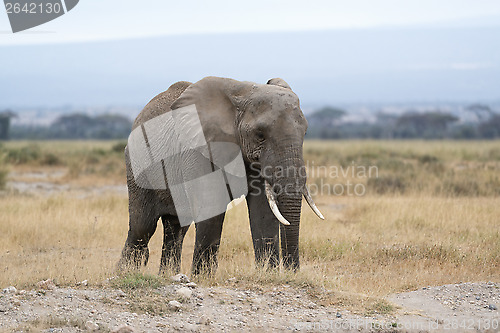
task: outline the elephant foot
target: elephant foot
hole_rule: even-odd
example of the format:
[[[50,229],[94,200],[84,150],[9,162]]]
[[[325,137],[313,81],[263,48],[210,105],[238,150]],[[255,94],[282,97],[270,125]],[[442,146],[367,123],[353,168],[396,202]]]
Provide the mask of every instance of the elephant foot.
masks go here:
[[[268,269],[274,269],[279,267],[279,254],[278,239],[274,238],[266,238],[253,240],[255,253],[255,260],[256,266],[261,268]]]
[[[218,266],[217,262],[211,262],[201,261],[195,264],[193,262],[192,273],[193,276],[197,276],[201,275],[210,277],[215,275]]]
[[[283,265],[285,269],[290,270],[294,272],[298,272],[300,268],[299,258],[298,255],[294,254],[284,254],[283,257]]]
[[[147,264],[149,257],[149,250],[147,246],[133,246],[125,245],[124,249],[122,250],[122,254],[120,259],[117,265],[117,271],[122,272],[133,270],[138,270],[143,264],[144,266]]]
[[[256,254],[255,263],[256,267],[267,270],[273,270],[279,268],[279,256],[271,254],[272,253],[268,253],[258,256]]]
[[[178,274],[180,271],[180,266],[181,262],[180,259],[180,255],[172,254],[162,253],[162,257],[160,263],[159,274],[162,275],[168,276]]]
[[[213,276],[216,272],[218,265],[217,255],[219,246],[218,245],[214,245],[201,250],[195,250],[193,257],[192,274],[195,275],[202,275]]]

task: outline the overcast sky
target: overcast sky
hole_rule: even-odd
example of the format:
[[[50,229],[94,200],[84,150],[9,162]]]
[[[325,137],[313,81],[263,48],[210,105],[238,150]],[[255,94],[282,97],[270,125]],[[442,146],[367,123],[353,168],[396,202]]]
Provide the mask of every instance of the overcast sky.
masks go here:
[[[247,1],[225,0],[168,1],[164,0],[81,0],[77,6],[67,14],[41,26],[20,33],[12,34],[5,10],[0,10],[0,45],[54,43],[138,38],[151,36],[208,33],[226,33],[272,31],[291,31],[404,26],[421,26],[455,22],[461,24],[469,22],[494,22],[496,18],[500,18],[500,0],[494,0],[325,0],[257,0]]]

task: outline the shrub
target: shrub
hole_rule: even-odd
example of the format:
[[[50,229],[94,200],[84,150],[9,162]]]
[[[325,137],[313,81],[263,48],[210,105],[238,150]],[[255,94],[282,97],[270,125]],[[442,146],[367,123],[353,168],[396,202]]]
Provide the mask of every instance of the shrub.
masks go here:
[[[25,164],[37,160],[42,156],[40,146],[35,144],[31,144],[20,148],[12,148],[7,151],[7,162],[14,164]]]
[[[122,153],[123,153],[127,144],[127,142],[125,141],[120,141],[113,145],[111,149],[113,152]]]
[[[377,178],[368,178],[367,186],[371,189],[376,193],[380,194],[391,193],[400,193],[400,194],[404,193],[406,186],[404,182],[401,178],[394,176],[381,176]]]
[[[52,153],[45,153],[42,158],[41,163],[42,165],[46,165],[53,166],[62,164],[62,162],[58,156]]]
[[[445,179],[438,188],[436,192],[441,193],[447,196],[458,197],[478,196],[482,194],[481,187],[478,181],[474,179]]]
[[[426,154],[422,155],[421,155],[417,158],[420,163],[425,164],[438,162],[438,158],[432,155]]]
[[[4,158],[0,157],[0,190],[6,189],[5,188],[7,180],[8,171],[7,167],[3,161],[3,159]]]

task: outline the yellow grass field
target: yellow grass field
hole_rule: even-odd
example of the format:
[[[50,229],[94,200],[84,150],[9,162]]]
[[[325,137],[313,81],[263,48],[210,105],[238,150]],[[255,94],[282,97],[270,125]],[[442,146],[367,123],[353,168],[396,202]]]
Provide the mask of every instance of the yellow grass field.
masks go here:
[[[303,210],[301,229],[301,269],[299,273],[261,271],[253,267],[253,251],[246,207],[244,202],[228,212],[224,226],[217,275],[197,281],[203,284],[223,284],[228,278],[235,277],[242,283],[255,286],[285,283],[320,289],[324,287],[346,302],[357,296],[381,297],[390,293],[414,289],[424,286],[470,281],[500,281],[500,142],[398,141],[306,141],[305,154],[311,176],[308,181],[318,189],[315,200],[327,220],[319,221],[305,203]],[[38,182],[37,174],[49,174],[43,181],[70,185],[69,190],[32,194],[7,189],[0,195],[0,287],[14,285],[19,288],[29,288],[41,280],[51,278],[61,285],[72,285],[87,279],[90,285],[101,286],[107,278],[116,275],[115,269],[128,229],[127,196],[122,192],[88,192],[92,188],[108,185],[123,185],[125,181],[122,144],[115,142],[8,142],[0,147],[0,170],[10,170],[9,182]],[[150,261],[144,272],[156,275],[159,267],[163,229],[159,221],[157,232],[150,243]],[[192,227],[184,243],[182,272],[189,275],[194,237]],[[378,173],[368,176],[350,171],[375,166]],[[347,181],[360,192],[348,194]],[[58,171],[60,176],[51,177],[50,173]],[[338,193],[325,193],[334,189]]]

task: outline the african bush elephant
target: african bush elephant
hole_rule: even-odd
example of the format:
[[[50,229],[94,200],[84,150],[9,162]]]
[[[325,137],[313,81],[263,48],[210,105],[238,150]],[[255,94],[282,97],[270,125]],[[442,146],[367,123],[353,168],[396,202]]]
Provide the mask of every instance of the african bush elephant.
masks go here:
[[[217,77],[207,77],[193,84],[185,81],[177,82],[151,100],[137,117],[132,130],[140,136],[145,135],[152,120],[195,106],[194,114],[202,129],[201,137],[211,146],[218,142],[228,143],[237,147],[241,155],[245,182],[247,202],[256,263],[267,262],[273,267],[279,264],[279,235],[281,235],[281,249],[284,266],[295,270],[299,269],[299,230],[302,195],[319,217],[324,218],[315,205],[305,185],[306,177],[302,149],[307,122],[299,106],[299,99],[283,79],[271,79],[265,84],[258,84]],[[161,273],[169,264],[178,271],[183,239],[189,227],[180,223],[182,212],[176,207],[173,187],[169,179],[165,179],[166,188],[141,186],[135,173],[130,137],[125,153],[129,199],[129,229],[119,266],[146,264],[149,256],[148,243],[156,228],[158,219],[163,219],[164,236],[160,269]],[[216,267],[225,210],[196,223],[196,236],[192,270],[194,274]],[[174,172],[188,172],[197,168],[197,164],[208,160],[208,155],[191,151],[188,157],[179,155],[185,162],[183,170],[173,166],[166,160],[159,161],[160,168],[157,174],[161,175]],[[190,132],[190,125],[172,125],[165,133],[151,133],[167,144],[174,132]],[[196,191],[211,192],[210,187]],[[142,145],[151,150],[151,142]],[[219,166],[208,163],[215,171]],[[179,131],[178,126],[185,126]]]

